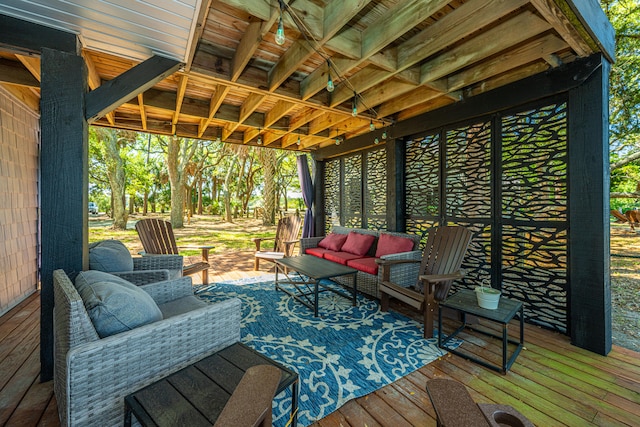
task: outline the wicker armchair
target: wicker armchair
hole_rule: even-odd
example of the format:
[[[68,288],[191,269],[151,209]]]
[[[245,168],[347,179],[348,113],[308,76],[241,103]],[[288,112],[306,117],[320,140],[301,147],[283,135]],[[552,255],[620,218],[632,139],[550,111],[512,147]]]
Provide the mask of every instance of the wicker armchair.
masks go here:
[[[240,340],[241,301],[237,299],[231,299],[171,317],[105,338],[100,339],[90,319],[83,302],[71,281],[63,270],[55,270],[54,275],[54,358],[54,390],[57,400],[60,419],[63,426],[88,426],[93,425],[110,426],[121,425],[124,417],[124,397],[129,394]],[[187,277],[174,280],[141,286],[159,305],[193,294],[191,279]]]

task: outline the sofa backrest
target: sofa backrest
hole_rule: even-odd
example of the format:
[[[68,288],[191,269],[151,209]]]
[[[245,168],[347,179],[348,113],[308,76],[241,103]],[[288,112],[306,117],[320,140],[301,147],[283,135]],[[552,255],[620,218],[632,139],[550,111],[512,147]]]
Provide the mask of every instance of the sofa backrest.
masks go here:
[[[398,232],[387,231],[381,230],[380,231],[376,230],[338,226],[337,225],[332,227],[331,231],[340,234],[347,234],[352,231],[362,234],[374,235],[376,238],[374,242],[366,255],[371,257],[375,256],[377,249],[378,238],[381,233],[383,233],[395,236],[409,238],[414,242],[413,250],[419,250],[419,246],[421,237],[417,235]]]

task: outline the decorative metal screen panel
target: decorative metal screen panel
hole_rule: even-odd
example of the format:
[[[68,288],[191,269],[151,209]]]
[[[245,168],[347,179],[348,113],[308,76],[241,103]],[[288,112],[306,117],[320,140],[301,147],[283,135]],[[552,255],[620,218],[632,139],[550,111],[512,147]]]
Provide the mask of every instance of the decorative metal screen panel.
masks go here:
[[[446,215],[461,218],[491,218],[491,170],[492,166],[491,155],[491,122],[485,122],[447,131],[446,136],[447,155],[446,160]]]
[[[484,281],[491,281],[491,254],[492,226],[489,224],[458,222],[449,222],[448,225],[456,225],[466,227],[473,232],[473,238],[469,247],[461,268],[464,273],[464,279],[454,282],[453,287],[455,291],[464,288],[473,288]]]
[[[406,142],[406,150],[405,183],[406,213],[406,232],[425,236],[427,230],[438,223],[440,197],[439,160],[439,154],[440,134],[436,134]]]
[[[344,159],[344,189],[342,195],[342,201],[344,222],[344,226],[358,228],[362,226],[362,185],[363,181],[362,172],[362,155],[358,154]]]
[[[533,226],[504,226],[502,230],[502,290],[505,295],[525,302],[525,318],[541,325],[561,330],[566,330],[567,310],[566,272],[567,268],[567,231],[554,228],[537,228]]]
[[[548,220],[557,221],[566,219],[567,193],[567,167],[566,104],[556,104],[503,117],[502,124],[502,216],[510,219],[538,221]]]
[[[566,103],[559,103],[502,117],[502,176],[500,188],[503,226],[502,231],[502,287],[505,294],[526,302],[526,317],[535,323],[565,331],[567,326],[567,173]]]
[[[332,228],[332,225],[340,225],[340,172],[340,160],[327,161],[325,165],[325,186],[324,190],[325,198],[324,202],[325,206],[325,229],[328,234]]]
[[[386,158],[386,149],[379,149],[374,151],[370,151],[366,153],[367,164],[366,175],[366,189],[365,193],[366,207],[365,215],[366,223],[366,228],[380,230],[385,230],[387,226],[386,212],[387,198]]]

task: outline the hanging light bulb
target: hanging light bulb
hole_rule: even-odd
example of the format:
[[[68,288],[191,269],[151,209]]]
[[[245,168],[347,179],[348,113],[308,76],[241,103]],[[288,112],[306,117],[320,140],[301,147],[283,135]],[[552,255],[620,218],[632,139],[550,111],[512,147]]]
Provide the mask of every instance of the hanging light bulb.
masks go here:
[[[340,138],[336,138],[335,143],[335,145],[340,145]]]
[[[217,138],[216,136],[216,141],[214,142],[219,143],[221,142],[221,138],[218,136]]]
[[[357,96],[355,92],[354,91],[354,95],[352,105],[352,115],[353,117],[357,117],[358,114],[357,109]]]
[[[375,129],[375,124],[374,126],[372,119],[370,122],[370,127],[369,125],[370,131],[374,131]]]
[[[378,137],[375,137],[374,142],[374,144],[379,144],[379,140]]]
[[[296,144],[299,146],[301,145],[300,135],[299,137],[298,135]]]
[[[328,77],[327,84],[326,88],[328,92],[333,92],[335,88],[331,75],[331,68],[330,64],[329,59],[327,59],[328,71]]]
[[[275,37],[275,42],[279,45],[283,45],[285,42],[285,36],[283,23],[282,12],[282,8],[281,11],[279,19],[278,26]]]
[[[260,135],[258,135],[257,142],[258,145],[261,145],[262,144],[262,140]]]
[[[384,131],[383,132],[381,136],[383,140],[386,140],[387,138],[387,134],[386,130]]]

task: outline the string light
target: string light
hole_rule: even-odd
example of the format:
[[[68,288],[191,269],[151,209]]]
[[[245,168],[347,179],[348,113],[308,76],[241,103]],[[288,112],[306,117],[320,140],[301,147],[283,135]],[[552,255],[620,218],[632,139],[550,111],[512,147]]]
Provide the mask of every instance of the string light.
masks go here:
[[[328,92],[333,92],[335,88],[334,83],[331,76],[331,69],[329,60],[327,60],[328,70],[328,77],[327,84],[326,88]]]
[[[378,137],[375,137],[374,142],[374,144],[379,144],[379,140]]]
[[[280,8],[280,13],[277,30],[276,32],[275,39],[276,44],[281,45],[285,44],[285,37],[283,21],[283,5],[281,0],[279,0]]]
[[[387,134],[386,130],[384,131],[383,132],[381,136],[383,140],[386,140],[387,138]]]
[[[375,130],[375,126],[372,120],[370,122],[370,127],[369,125],[370,131],[374,131]]]
[[[336,138],[335,143],[335,145],[340,145],[341,141],[340,142],[340,138]]]
[[[257,143],[258,145],[262,145],[262,141],[260,133],[261,131],[260,127],[259,129],[259,133],[257,139]]]
[[[352,115],[353,117],[357,117],[358,113],[357,108],[357,95],[355,91],[354,90],[354,95],[352,105]]]
[[[299,137],[298,135],[296,144],[299,146],[301,145],[300,135]]]

